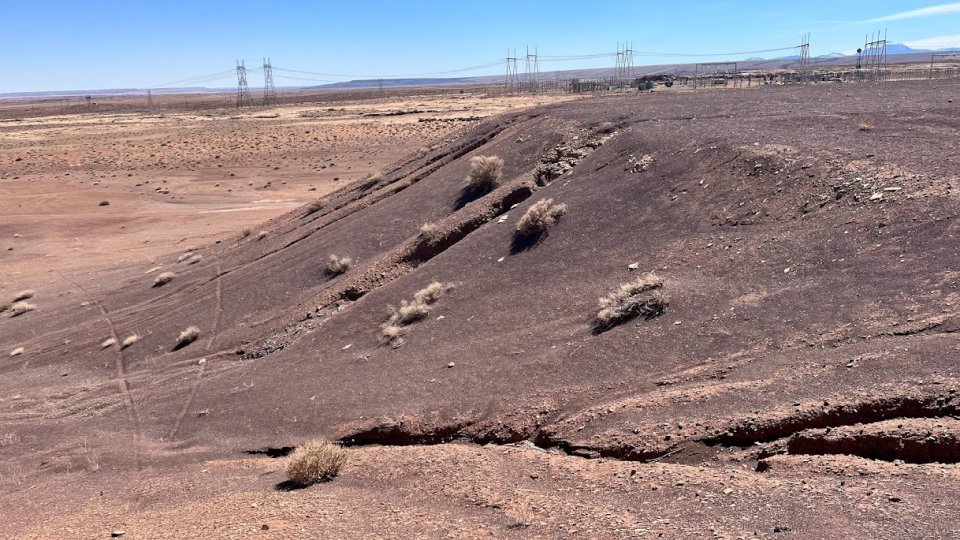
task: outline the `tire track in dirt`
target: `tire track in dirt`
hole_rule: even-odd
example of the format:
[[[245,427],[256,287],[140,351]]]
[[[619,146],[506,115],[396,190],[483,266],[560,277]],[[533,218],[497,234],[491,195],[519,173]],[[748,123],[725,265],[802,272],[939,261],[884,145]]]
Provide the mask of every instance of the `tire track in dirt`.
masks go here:
[[[127,406],[128,414],[134,427],[135,449],[135,456],[137,471],[142,469],[141,445],[143,436],[138,412],[132,394],[127,376],[126,361],[119,335],[106,307],[95,297],[77,282],[67,277],[60,271],[56,270],[60,277],[84,293],[98,308],[102,317],[107,323],[111,337],[114,341],[113,348],[116,352],[115,365],[115,375],[117,379],[119,389]]]
[[[216,284],[216,288],[215,292],[216,302],[210,330],[210,337],[204,349],[208,353],[213,349],[220,323],[223,310],[222,299],[223,288],[222,283],[222,279],[221,260],[218,252],[214,251],[215,266],[216,274],[215,280]],[[170,441],[174,440],[178,433],[183,421],[194,401],[199,391],[206,369],[207,362],[205,358],[199,364],[196,381],[189,395],[174,424],[168,434],[166,440]]]

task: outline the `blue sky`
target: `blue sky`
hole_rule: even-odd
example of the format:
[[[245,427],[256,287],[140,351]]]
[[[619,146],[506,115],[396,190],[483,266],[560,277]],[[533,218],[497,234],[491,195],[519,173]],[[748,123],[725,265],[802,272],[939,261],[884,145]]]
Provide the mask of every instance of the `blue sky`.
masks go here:
[[[335,2],[215,0],[108,1],[0,0],[0,92],[157,87],[195,78],[208,87],[236,84],[231,71],[237,58],[251,66],[259,65],[263,56],[270,56],[275,67],[335,75],[313,75],[277,70],[277,86],[316,83],[289,77],[330,80],[429,73],[489,64],[502,59],[509,47],[522,53],[525,46],[536,47],[541,55],[564,56],[615,52],[618,42],[632,41],[634,51],[691,54],[763,50],[796,45],[804,32],[812,32],[812,55],[854,51],[868,31],[889,28],[889,41],[929,47],[960,46],[960,2],[893,0],[809,0],[794,2],[749,0],[597,1],[417,1],[339,0]],[[541,62],[541,70],[612,66],[612,58]],[[695,61],[697,57],[637,56],[635,65]],[[502,64],[464,73],[468,75],[501,74]],[[250,75],[251,87],[263,83],[257,72]],[[745,55],[774,57],[782,53]]]

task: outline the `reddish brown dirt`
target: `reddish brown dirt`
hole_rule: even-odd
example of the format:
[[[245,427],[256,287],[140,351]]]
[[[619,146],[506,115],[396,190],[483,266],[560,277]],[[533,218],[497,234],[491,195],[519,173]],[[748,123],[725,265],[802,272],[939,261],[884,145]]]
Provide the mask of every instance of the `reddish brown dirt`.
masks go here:
[[[0,502],[15,537],[97,537],[120,527],[132,537],[232,536],[501,537],[931,538],[958,535],[956,465],[939,443],[954,445],[951,417],[958,414],[958,246],[958,85],[889,83],[752,89],[748,91],[606,97],[534,108],[491,118],[454,140],[400,161],[379,178],[357,182],[257,228],[266,234],[222,236],[220,244],[192,242],[195,263],[164,254],[155,265],[178,274],[169,284],[153,289],[147,263],[120,267],[99,281],[65,268],[51,284],[33,284],[38,310],[0,321],[2,350],[25,349],[0,367],[0,448],[8,493]],[[337,480],[300,491],[277,491],[282,461],[242,452],[286,447],[319,435],[349,444],[350,463]],[[599,298],[643,271],[656,271],[671,301],[664,314],[596,333],[591,323]],[[407,326],[401,347],[385,345],[380,329],[390,308],[434,280],[451,285],[424,320]],[[524,210],[545,196],[567,205],[567,213],[538,242],[517,247],[513,230]],[[469,156],[495,153],[505,159],[505,176],[491,193],[463,196]],[[935,439],[923,443],[937,461],[906,464],[894,453],[861,451],[865,445],[918,440],[935,427]],[[355,258],[350,271],[332,278],[322,270],[330,253]],[[173,352],[175,335],[191,324],[202,329],[197,342]],[[127,349],[99,348],[102,340],[136,333],[141,340]]]

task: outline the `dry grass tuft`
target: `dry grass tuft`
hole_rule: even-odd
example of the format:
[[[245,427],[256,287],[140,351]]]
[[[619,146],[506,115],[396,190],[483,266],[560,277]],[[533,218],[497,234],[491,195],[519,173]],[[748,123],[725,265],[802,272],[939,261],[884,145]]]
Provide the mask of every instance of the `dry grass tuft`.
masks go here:
[[[662,278],[652,273],[648,273],[629,283],[621,284],[619,288],[608,295],[599,299],[599,310],[595,317],[595,326],[599,331],[606,330],[637,316],[654,317],[662,313],[669,303],[667,296],[662,290],[663,282]]]
[[[265,231],[260,231],[257,236],[257,240],[261,240],[267,236],[269,234]]]
[[[203,256],[199,254],[194,254],[188,259],[187,264],[190,265],[195,264],[199,262],[203,259]]]
[[[190,326],[182,331],[178,336],[176,342],[174,349],[180,349],[196,341],[200,335],[200,329],[195,326]]]
[[[496,156],[475,156],[470,159],[470,169],[466,179],[467,187],[473,189],[491,189],[503,175],[504,160]]]
[[[21,301],[12,304],[10,308],[11,317],[16,317],[24,314],[30,311],[37,309],[36,305],[27,302]]]
[[[18,356],[23,354],[25,351],[24,347],[19,347],[10,352],[12,353],[8,356],[13,357]]]
[[[345,273],[351,267],[353,262],[351,258],[347,257],[339,257],[333,254],[331,254],[328,259],[327,264],[325,269],[325,273],[330,276],[336,276]]]
[[[0,313],[4,312],[10,309],[11,309],[12,304],[10,303],[0,303]]]
[[[176,262],[179,263],[184,261],[188,259],[193,256],[193,252],[191,251],[187,251],[179,256]]]
[[[412,301],[402,300],[399,308],[391,308],[391,313],[387,320],[382,326],[382,336],[387,343],[396,348],[402,345],[405,327],[423,319],[430,313],[431,307],[440,297],[444,291],[453,287],[434,281],[424,288],[415,293]]]
[[[156,276],[156,277],[153,283],[153,287],[159,287],[164,285],[170,282],[176,275],[172,272],[165,272]]]
[[[153,267],[145,271],[145,274],[148,275],[158,271],[162,269],[162,267],[160,266],[155,266],[157,267]]]
[[[420,227],[419,232],[422,237],[431,238],[436,234],[439,228],[437,224],[433,222],[426,222]]]
[[[286,463],[286,472],[290,480],[295,483],[303,486],[321,482],[329,481],[336,477],[348,458],[348,451],[337,444],[326,441],[314,439],[306,442],[296,448]]]
[[[873,129],[872,125],[871,125],[867,123],[860,123],[858,126],[858,130],[863,132],[870,131]]]
[[[554,205],[552,197],[535,202],[518,221],[516,229],[517,234],[524,237],[534,237],[542,234],[550,227],[556,224],[560,217],[564,215],[567,209],[566,204],[560,204]]]
[[[28,289],[19,292],[13,297],[12,302],[16,302],[29,299],[33,297],[35,293],[32,289]]]
[[[252,230],[248,228],[244,228],[241,233],[243,237],[247,237],[251,235],[252,234]]]
[[[124,339],[121,345],[121,349],[124,349],[136,343],[140,340],[140,336],[133,334]]]
[[[116,339],[111,337],[105,340],[100,344],[102,350],[103,349],[113,346],[117,343]]]

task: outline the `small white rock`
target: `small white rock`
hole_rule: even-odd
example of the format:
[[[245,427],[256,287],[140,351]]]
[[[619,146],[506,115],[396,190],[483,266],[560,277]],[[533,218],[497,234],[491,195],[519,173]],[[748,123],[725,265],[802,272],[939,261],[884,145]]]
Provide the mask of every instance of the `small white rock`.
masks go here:
[[[352,347],[352,344],[348,344],[343,347],[342,348],[343,351],[347,350]]]
[[[505,257],[501,257],[496,261],[499,263],[504,261],[505,259]]]
[[[627,266],[628,270],[632,271],[633,270],[637,270],[639,267],[639,263],[635,262],[636,263],[632,263]]]
[[[447,364],[448,369],[449,368],[453,368],[455,365],[454,361]]]

